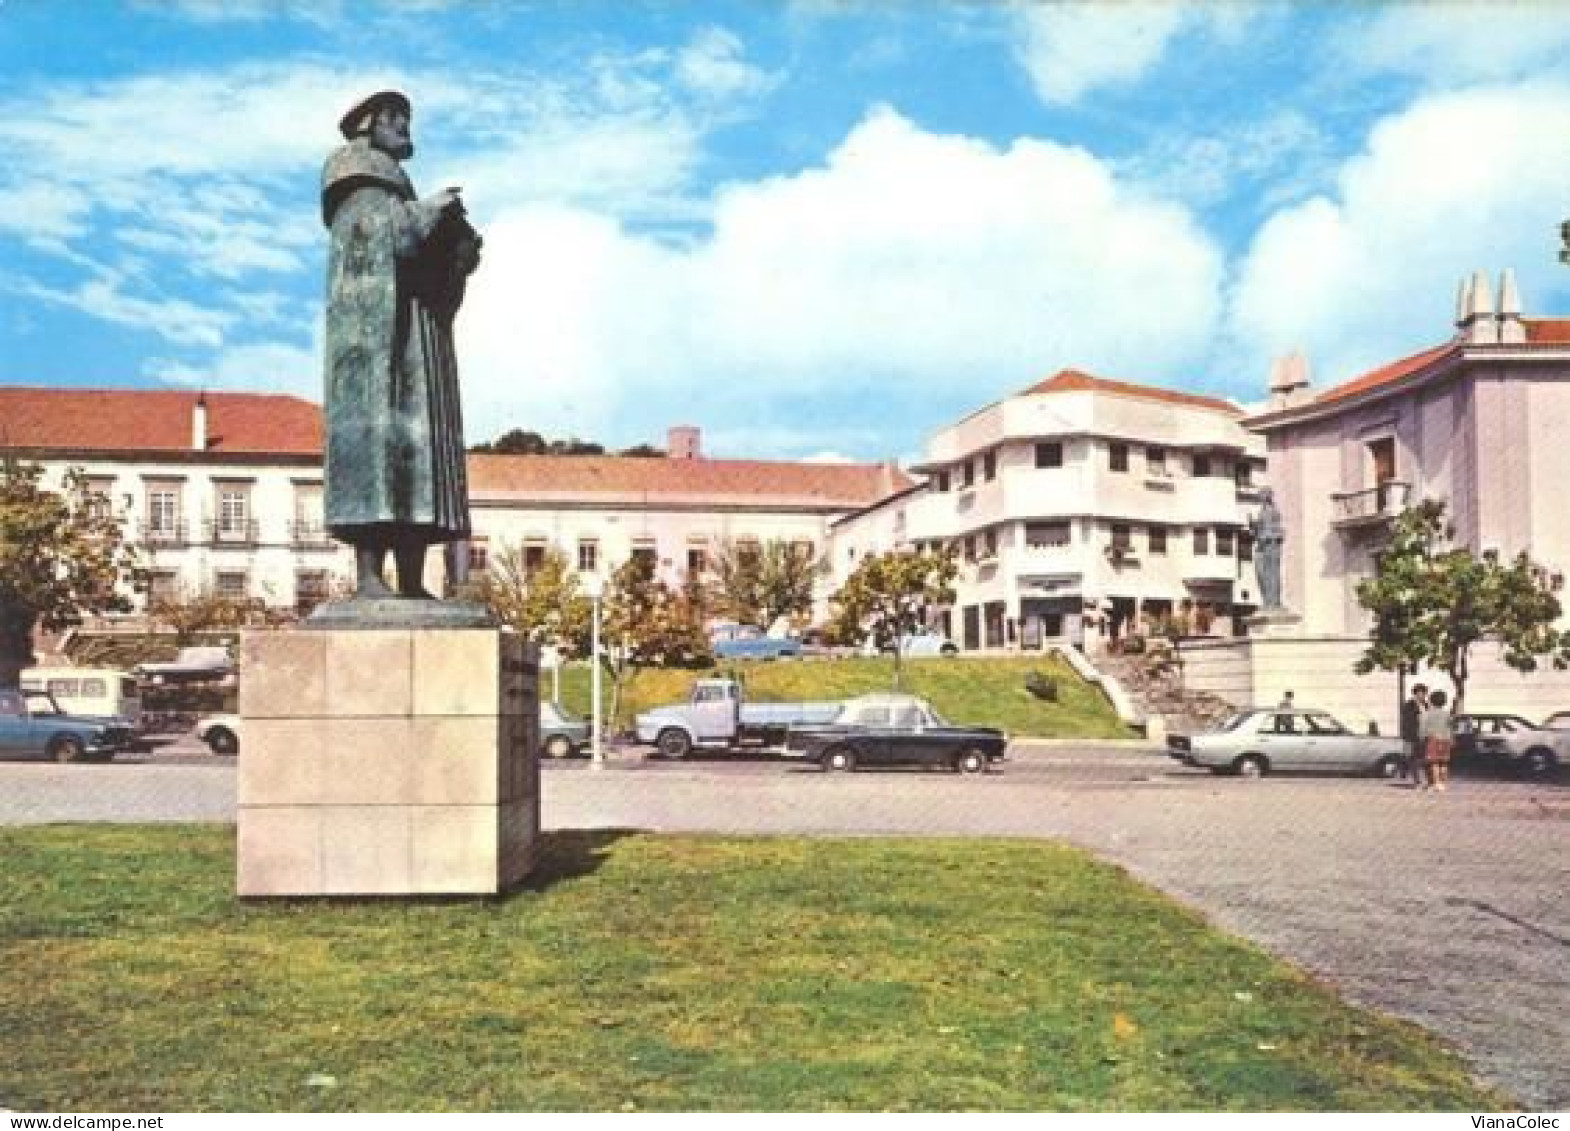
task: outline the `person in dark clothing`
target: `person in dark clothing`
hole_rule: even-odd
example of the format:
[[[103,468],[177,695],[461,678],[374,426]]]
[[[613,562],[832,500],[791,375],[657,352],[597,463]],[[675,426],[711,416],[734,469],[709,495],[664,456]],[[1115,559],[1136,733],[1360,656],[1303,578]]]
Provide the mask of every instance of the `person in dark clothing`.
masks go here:
[[[1423,683],[1413,684],[1410,697],[1402,703],[1400,721],[1400,736],[1404,744],[1406,773],[1414,786],[1424,785],[1425,760],[1420,737],[1421,719],[1428,706],[1428,689]]]

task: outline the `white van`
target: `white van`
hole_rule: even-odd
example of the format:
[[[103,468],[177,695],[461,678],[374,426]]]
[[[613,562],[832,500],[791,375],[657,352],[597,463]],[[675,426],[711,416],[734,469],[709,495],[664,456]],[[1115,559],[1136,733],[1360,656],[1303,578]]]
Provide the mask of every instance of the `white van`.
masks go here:
[[[59,667],[25,669],[21,674],[20,685],[23,689],[49,691],[66,714],[96,716],[116,716],[129,720],[135,732],[141,729],[142,706],[136,679],[130,673],[114,669]]]

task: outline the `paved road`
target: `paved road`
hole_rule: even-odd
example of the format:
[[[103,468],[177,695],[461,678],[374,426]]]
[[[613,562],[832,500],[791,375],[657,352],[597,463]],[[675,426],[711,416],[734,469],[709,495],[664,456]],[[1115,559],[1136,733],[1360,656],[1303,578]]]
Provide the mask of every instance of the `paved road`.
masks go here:
[[[1258,942],[1336,984],[1351,999],[1411,1019],[1456,1042],[1485,1077],[1540,1108],[1570,1109],[1570,1008],[1570,784],[1463,781],[1447,794],[1417,793],[1397,784],[1357,779],[1225,779],[1175,766],[1157,753],[1118,743],[1023,748],[1002,774],[973,778],[919,771],[830,775],[771,761],[661,763],[621,754],[599,771],[580,761],[544,767],[544,810],[547,827],[774,833],[1049,836],[1080,843],[1204,912],[1218,925]],[[0,764],[0,823],[58,820],[230,820],[233,812],[233,768],[222,761],[176,747],[142,764],[71,766]]]

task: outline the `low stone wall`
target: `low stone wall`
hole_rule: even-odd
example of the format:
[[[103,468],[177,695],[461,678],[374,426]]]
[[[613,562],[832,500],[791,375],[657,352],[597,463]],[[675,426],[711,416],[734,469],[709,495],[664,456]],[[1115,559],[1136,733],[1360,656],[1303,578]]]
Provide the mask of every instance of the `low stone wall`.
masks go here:
[[[1319,636],[1315,637],[1264,637],[1227,640],[1185,640],[1179,644],[1185,690],[1210,692],[1238,706],[1273,705],[1290,689],[1298,706],[1325,708],[1351,728],[1364,731],[1371,721],[1386,735],[1398,730],[1399,692],[1398,676],[1391,671],[1357,675],[1353,667],[1367,645],[1364,637]],[[1536,722],[1555,710],[1570,709],[1570,671],[1554,671],[1550,666],[1530,674],[1517,673],[1501,661],[1497,647],[1490,644],[1474,648],[1466,704],[1472,710],[1518,713]],[[1441,673],[1425,672],[1409,679],[1454,692]]]

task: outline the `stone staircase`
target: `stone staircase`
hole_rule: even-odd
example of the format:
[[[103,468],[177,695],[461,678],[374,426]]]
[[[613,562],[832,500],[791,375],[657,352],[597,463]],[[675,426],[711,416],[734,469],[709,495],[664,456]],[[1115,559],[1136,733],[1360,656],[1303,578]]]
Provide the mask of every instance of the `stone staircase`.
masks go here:
[[[1147,720],[1160,719],[1163,733],[1186,733],[1206,728],[1235,710],[1234,705],[1210,693],[1186,691],[1183,686],[1182,667],[1174,649],[1163,639],[1149,641],[1146,652],[1129,654],[1105,652],[1096,655],[1092,661],[1098,669],[1111,676],[1134,702]]]

